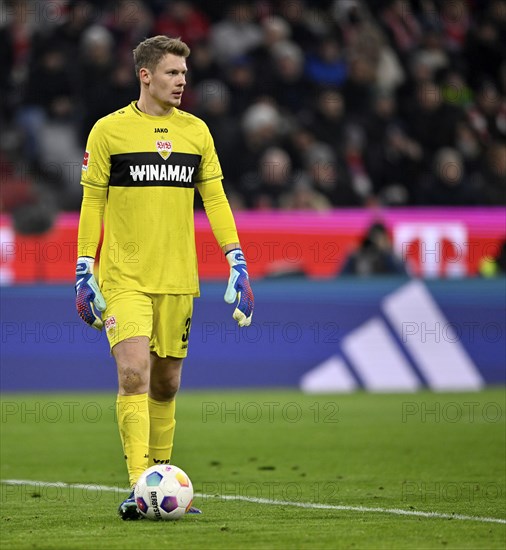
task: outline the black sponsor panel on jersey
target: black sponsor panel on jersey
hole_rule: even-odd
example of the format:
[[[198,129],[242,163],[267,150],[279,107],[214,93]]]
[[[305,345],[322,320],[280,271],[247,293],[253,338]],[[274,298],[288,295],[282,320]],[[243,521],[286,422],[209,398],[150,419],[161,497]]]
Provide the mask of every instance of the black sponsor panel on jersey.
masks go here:
[[[175,152],[171,153],[169,157],[165,159],[157,152],[140,152],[138,153],[127,153],[111,155],[111,165],[109,186],[131,187],[158,186],[193,188],[201,159],[201,155]]]

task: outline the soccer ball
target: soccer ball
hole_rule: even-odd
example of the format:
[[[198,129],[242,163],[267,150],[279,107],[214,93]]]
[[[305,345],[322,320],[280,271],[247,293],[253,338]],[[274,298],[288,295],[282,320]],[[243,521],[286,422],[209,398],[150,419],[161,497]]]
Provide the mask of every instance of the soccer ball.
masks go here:
[[[190,478],[183,470],[173,465],[155,465],[144,471],[135,485],[134,492],[135,501],[140,512],[145,518],[153,520],[175,520],[181,518],[191,506],[193,497],[193,488]]]

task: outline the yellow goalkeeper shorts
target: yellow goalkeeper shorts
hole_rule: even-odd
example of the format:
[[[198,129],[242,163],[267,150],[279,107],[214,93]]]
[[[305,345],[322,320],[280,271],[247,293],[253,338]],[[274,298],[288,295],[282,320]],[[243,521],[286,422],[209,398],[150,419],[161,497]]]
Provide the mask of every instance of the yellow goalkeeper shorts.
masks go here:
[[[126,339],[144,336],[149,337],[150,349],[160,357],[170,357],[184,358],[187,354],[193,306],[193,295],[150,294],[134,290],[116,290],[103,291],[106,304],[106,308],[102,316],[106,333],[111,349],[118,343]]]

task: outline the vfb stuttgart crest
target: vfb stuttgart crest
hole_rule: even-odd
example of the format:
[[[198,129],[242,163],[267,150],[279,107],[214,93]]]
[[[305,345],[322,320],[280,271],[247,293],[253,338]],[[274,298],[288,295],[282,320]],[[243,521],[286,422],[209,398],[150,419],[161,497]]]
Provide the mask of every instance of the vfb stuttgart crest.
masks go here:
[[[156,146],[157,150],[161,157],[165,160],[167,160],[170,155],[172,151],[172,142],[170,141],[158,140],[156,142]]]

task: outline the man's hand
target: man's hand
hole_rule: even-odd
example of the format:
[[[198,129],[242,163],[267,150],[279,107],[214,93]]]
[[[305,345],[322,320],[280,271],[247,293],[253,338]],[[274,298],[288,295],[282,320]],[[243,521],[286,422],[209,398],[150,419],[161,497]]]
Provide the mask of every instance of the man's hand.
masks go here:
[[[251,323],[254,305],[254,297],[250,286],[246,263],[242,250],[240,248],[236,248],[228,251],[225,255],[230,265],[230,275],[224,299],[228,303],[233,303],[237,299],[238,301],[237,306],[233,314],[233,318],[237,321],[240,327],[249,326]]]
[[[82,320],[90,326],[100,331],[103,326],[103,322],[96,312],[96,310],[101,312],[105,310],[106,304],[93,273],[94,258],[88,257],[79,257],[77,261],[76,272],[76,283],[75,287],[76,293],[76,305],[78,313]]]

